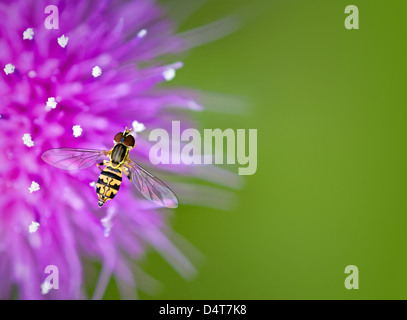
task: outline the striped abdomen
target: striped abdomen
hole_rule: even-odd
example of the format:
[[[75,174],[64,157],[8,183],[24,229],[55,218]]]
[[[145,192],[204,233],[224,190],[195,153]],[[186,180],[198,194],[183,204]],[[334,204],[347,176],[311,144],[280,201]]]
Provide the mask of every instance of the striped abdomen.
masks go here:
[[[99,207],[102,207],[105,202],[114,198],[118,191],[120,187],[122,180],[122,170],[121,166],[116,169],[112,168],[111,163],[106,166],[106,167],[101,173],[98,180],[97,185],[96,191],[98,195],[99,199]]]

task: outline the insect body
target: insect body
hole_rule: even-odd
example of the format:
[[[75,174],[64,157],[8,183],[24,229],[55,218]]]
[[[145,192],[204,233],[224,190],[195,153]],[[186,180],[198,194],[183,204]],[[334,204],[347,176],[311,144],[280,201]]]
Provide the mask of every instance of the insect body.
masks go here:
[[[120,140],[122,134],[120,133],[117,138],[121,142],[115,144],[114,148],[110,152],[110,161],[100,175],[97,184],[96,189],[99,199],[99,206],[101,207],[105,202],[114,198],[118,191],[120,187],[122,180],[122,167],[123,163],[127,160],[129,148],[123,144],[124,135]],[[103,165],[101,162],[98,166]]]
[[[115,146],[110,150],[74,149],[70,148],[52,149],[45,151],[42,155],[42,159],[46,162],[58,168],[66,170],[74,170],[87,168],[95,164],[102,170],[96,186],[96,190],[99,200],[98,204],[101,208],[106,201],[113,199],[119,190],[122,180],[123,172],[135,186],[141,194],[151,201],[161,206],[173,208],[178,207],[178,201],[176,195],[160,180],[129,158],[129,151],[135,147],[135,140],[126,127],[126,130],[117,134],[114,139]],[[106,166],[103,170],[99,167]],[[107,157],[110,160],[102,160]]]
[[[99,205],[101,208],[105,202],[114,198],[118,191],[120,187],[122,180],[122,172],[121,168],[115,169],[109,164],[101,173],[98,180],[96,187],[97,187],[96,191],[98,195],[99,199]]]

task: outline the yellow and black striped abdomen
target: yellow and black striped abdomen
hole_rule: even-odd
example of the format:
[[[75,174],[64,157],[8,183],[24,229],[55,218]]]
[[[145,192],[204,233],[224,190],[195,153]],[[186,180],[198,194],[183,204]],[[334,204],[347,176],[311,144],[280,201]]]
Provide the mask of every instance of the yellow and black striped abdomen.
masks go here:
[[[99,207],[102,207],[105,202],[114,198],[118,191],[120,187],[122,180],[122,170],[121,166],[115,170],[109,163],[101,173],[98,180],[97,185],[96,191],[98,195],[99,199]]]

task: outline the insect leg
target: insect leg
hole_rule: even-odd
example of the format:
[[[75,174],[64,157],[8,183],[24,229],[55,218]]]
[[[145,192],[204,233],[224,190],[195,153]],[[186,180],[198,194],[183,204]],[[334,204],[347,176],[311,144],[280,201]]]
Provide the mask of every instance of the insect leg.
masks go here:
[[[105,165],[106,165],[110,162],[107,160],[102,161],[104,162],[98,163],[97,162],[97,167],[101,170],[99,171],[103,171],[100,167],[100,166]]]
[[[124,171],[126,175],[130,181],[131,182],[132,181],[131,178],[129,169],[127,167],[123,166],[124,170]]]

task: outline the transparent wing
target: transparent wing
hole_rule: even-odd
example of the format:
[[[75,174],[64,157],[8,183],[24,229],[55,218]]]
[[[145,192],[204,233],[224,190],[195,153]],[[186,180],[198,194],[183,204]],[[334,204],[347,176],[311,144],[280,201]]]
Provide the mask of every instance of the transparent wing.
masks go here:
[[[41,157],[45,162],[51,165],[61,169],[68,170],[75,170],[87,168],[101,161],[108,155],[108,151],[100,150],[85,149],[63,148],[58,149],[51,149],[44,152]]]
[[[178,200],[176,196],[172,190],[163,182],[153,175],[144,169],[139,165],[135,162],[130,159],[124,165],[129,169],[131,181],[136,187],[139,192],[145,197],[156,204],[160,206],[171,208],[176,208],[178,205]]]

